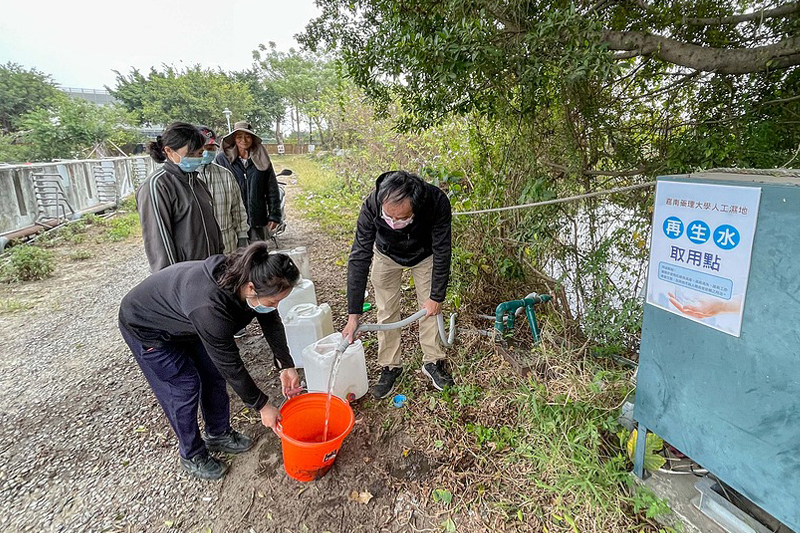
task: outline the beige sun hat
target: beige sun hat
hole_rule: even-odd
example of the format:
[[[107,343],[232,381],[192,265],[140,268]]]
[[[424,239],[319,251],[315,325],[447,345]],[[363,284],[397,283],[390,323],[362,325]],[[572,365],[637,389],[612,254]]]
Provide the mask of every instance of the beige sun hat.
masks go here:
[[[239,121],[234,124],[234,129],[222,138],[222,149],[227,159],[232,163],[239,156],[234,137],[237,132],[244,132],[250,134],[253,138],[254,142],[249,151],[250,159],[258,170],[265,171],[271,166],[271,161],[267,153],[266,147],[263,144],[261,137],[253,132],[251,123],[246,121]]]

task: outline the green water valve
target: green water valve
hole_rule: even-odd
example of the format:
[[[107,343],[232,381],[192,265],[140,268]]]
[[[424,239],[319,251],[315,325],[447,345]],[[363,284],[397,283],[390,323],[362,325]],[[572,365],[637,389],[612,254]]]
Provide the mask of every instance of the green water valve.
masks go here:
[[[524,308],[532,334],[534,343],[540,342],[540,333],[536,319],[534,306],[538,304],[545,303],[552,299],[551,295],[543,294],[535,294],[523,299],[504,302],[497,306],[495,314],[495,329],[499,334],[504,335],[513,331],[514,327],[516,312],[519,308]]]

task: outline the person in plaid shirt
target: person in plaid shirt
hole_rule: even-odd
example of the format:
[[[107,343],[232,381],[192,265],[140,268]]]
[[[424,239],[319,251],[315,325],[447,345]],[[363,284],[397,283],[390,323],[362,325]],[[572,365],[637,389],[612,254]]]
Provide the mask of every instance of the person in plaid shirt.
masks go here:
[[[249,245],[248,234],[247,213],[241,197],[241,192],[234,176],[230,171],[214,162],[219,146],[216,142],[215,132],[206,126],[197,126],[206,139],[203,155],[203,164],[198,170],[198,177],[203,180],[210,192],[213,200],[213,210],[223,236],[224,251],[227,255],[238,248]]]

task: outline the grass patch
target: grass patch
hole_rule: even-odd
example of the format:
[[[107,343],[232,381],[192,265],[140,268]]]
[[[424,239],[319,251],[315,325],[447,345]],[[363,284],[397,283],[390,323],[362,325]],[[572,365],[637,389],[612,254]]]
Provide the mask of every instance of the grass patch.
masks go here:
[[[115,242],[122,241],[136,234],[140,231],[140,223],[138,213],[134,211],[125,213],[109,220],[105,230],[105,237],[110,241]]]
[[[74,252],[69,255],[69,259],[73,261],[83,261],[92,258],[93,256],[90,251],[83,250],[79,250]]]
[[[36,245],[41,247],[50,248],[54,247],[63,243],[74,244],[82,244],[86,239],[87,233],[90,225],[85,218],[67,223],[50,230],[39,236],[36,240]]]
[[[630,391],[630,370],[609,361],[588,358],[586,347],[571,345],[553,332],[559,325],[545,321],[542,329],[545,341],[534,353],[536,374],[524,379],[514,373],[484,338],[461,334],[459,347],[450,359],[458,385],[435,395],[421,391],[422,402],[413,402],[404,419],[406,432],[436,461],[443,465],[432,489],[453,494],[453,509],[475,511],[490,530],[504,530],[513,524],[525,531],[672,531],[654,524],[653,519],[671,511],[666,503],[633,483],[625,445],[628,435],[616,421],[619,406]]]
[[[33,303],[23,301],[10,298],[5,299],[0,299],[0,314],[11,314],[28,310],[34,307]]]
[[[55,268],[55,259],[52,252],[41,247],[29,245],[17,245],[10,251],[8,264],[4,265],[1,276],[5,281],[28,281],[44,279],[51,276]]]
[[[347,236],[351,238],[354,233],[357,216],[364,197],[369,191],[363,190],[357,185],[350,186],[346,178],[337,175],[321,162],[313,160],[307,156],[287,156],[275,161],[280,165],[292,170],[303,193],[295,202],[305,218],[315,221],[327,234],[338,237]]]

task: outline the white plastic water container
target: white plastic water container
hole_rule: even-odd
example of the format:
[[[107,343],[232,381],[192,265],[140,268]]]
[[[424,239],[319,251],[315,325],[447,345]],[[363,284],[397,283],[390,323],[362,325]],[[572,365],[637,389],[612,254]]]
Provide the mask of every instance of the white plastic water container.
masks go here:
[[[278,307],[278,311],[285,325],[286,319],[290,310],[297,305],[304,303],[317,304],[316,294],[313,282],[307,279],[301,279],[298,283],[292,290],[288,296],[279,302]]]
[[[342,343],[342,336],[340,332],[336,332],[321,339],[305,348],[303,354],[305,369],[306,383],[310,392],[327,392],[328,381],[335,354],[336,348]],[[365,395],[368,390],[368,383],[364,351],[361,341],[357,340],[347,348],[343,354],[333,389],[333,394],[345,400],[352,394],[352,398],[357,399]]]
[[[284,320],[284,325],[286,332],[289,349],[296,367],[300,368],[304,367],[303,350],[307,347],[320,339],[334,333],[330,305],[324,303],[318,306],[310,303],[304,303],[295,306],[290,310]]]
[[[280,250],[270,252],[274,254],[279,253],[287,255],[293,260],[300,272],[301,278],[306,279],[311,279],[310,270],[310,261],[306,246],[301,246],[292,249]]]

